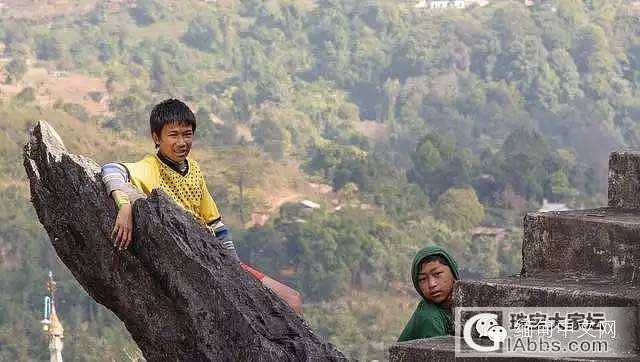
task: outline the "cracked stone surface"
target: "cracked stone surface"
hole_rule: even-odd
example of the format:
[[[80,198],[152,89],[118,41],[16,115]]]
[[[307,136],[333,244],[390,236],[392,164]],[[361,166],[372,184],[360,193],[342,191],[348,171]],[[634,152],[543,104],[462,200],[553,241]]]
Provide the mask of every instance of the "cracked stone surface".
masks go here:
[[[517,276],[501,278],[494,278],[479,280],[461,280],[455,283],[454,290],[454,306],[479,307],[517,306],[523,307],[582,306],[636,307],[640,306],[640,286],[629,283],[618,284],[613,280],[608,280],[598,276],[590,276],[579,274],[568,276],[560,276],[556,274],[550,273],[546,274],[539,274],[534,277],[521,277]]]
[[[541,213],[528,213],[524,220],[523,263],[522,274],[526,276],[544,272],[563,273],[582,273],[599,275],[606,279],[611,278],[617,282],[623,283],[627,282],[640,283],[640,210],[609,208]]]
[[[640,153],[636,152],[611,152],[609,160],[608,193],[608,206],[612,207],[628,209],[640,209]]]

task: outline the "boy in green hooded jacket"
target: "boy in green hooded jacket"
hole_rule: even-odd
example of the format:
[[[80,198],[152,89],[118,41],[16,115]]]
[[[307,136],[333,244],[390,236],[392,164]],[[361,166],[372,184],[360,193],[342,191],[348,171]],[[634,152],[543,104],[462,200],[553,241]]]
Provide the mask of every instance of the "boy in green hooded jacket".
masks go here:
[[[421,249],[414,258],[411,271],[413,284],[421,299],[415,311],[399,337],[398,342],[454,334],[452,307],[452,293],[454,281],[458,279],[458,269],[456,261],[445,248],[433,245]]]

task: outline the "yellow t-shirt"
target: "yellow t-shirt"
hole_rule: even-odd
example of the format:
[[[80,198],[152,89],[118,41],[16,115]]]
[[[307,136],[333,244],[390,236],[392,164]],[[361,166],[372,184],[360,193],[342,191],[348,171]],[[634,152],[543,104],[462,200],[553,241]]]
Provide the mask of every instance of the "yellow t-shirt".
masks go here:
[[[185,209],[193,214],[206,224],[210,225],[221,218],[218,208],[208,190],[198,164],[195,160],[187,158],[188,166],[188,172],[183,176],[160,160],[157,155],[149,155],[136,163],[123,163],[129,173],[130,182],[148,196],[153,189],[160,188]]]

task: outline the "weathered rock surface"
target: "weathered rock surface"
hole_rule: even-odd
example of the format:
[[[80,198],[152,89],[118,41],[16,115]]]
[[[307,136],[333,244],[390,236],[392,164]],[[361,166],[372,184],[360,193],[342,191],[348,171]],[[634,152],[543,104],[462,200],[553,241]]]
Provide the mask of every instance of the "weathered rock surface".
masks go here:
[[[454,284],[454,307],[496,307],[507,306],[530,307],[554,307],[559,306],[584,307],[597,306],[620,307],[640,307],[640,286],[629,283],[617,283],[609,279],[579,274],[569,277],[550,274],[533,277],[517,277],[495,278],[479,280],[460,280]]]
[[[608,206],[612,207],[628,209],[640,209],[640,153],[636,152],[611,152],[609,160],[608,193]]]
[[[264,361],[341,360],[345,357],[330,344],[316,336],[305,321],[294,313],[283,301],[222,254],[218,245],[213,244],[209,233],[195,218],[173,203],[165,193],[157,192],[134,203],[134,239],[140,251],[116,251],[109,238],[116,216],[115,204],[108,198],[99,176],[100,167],[90,159],[67,152],[60,138],[47,122],[39,120],[30,131],[29,140],[24,149],[24,165],[30,181],[31,197],[39,219],[45,228],[58,255],[87,292],[96,300],[114,312],[124,323],[148,361],[208,361],[241,360]]]
[[[609,208],[540,213],[528,213],[524,220],[523,261],[522,274],[526,276],[549,272],[558,273],[582,273],[601,276],[606,279],[612,278],[617,282],[640,282],[640,210]]]

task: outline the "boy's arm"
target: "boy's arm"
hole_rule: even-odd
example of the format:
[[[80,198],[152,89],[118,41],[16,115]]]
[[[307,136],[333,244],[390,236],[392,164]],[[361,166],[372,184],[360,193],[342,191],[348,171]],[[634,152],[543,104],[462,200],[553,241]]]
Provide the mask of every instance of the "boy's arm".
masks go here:
[[[200,184],[203,192],[199,210],[199,213],[205,221],[210,229],[215,235],[215,240],[220,243],[226,255],[227,255],[239,262],[239,258],[237,255],[235,248],[234,243],[231,239],[230,232],[222,220],[222,218],[216,204],[208,190],[203,178]]]
[[[231,239],[228,229],[221,219],[211,225],[208,225],[213,232],[215,236],[215,240],[220,243],[224,251],[225,255],[227,255],[239,262],[240,262],[239,258],[236,251],[234,243]]]
[[[132,243],[132,236],[133,226],[131,202],[127,191],[129,187],[127,185],[128,177],[126,169],[122,165],[115,163],[108,163],[102,167],[102,179],[108,193],[114,200],[119,210],[111,235],[115,247],[119,247],[119,250],[125,249]]]

